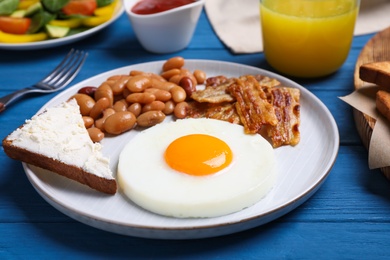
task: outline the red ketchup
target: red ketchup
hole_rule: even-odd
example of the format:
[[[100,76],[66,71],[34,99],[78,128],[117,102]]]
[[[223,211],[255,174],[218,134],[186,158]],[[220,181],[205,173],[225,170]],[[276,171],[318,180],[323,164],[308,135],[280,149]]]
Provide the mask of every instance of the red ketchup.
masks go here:
[[[140,0],[131,10],[132,12],[136,14],[144,15],[149,14],[153,14],[166,11],[172,9],[185,5],[195,2],[197,1],[195,0]]]

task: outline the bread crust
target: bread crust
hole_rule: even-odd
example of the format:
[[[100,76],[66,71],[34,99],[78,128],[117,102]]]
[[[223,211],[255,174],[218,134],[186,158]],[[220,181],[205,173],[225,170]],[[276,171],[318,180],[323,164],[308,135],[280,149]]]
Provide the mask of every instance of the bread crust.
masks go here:
[[[49,170],[63,176],[88,186],[98,191],[109,194],[115,194],[117,190],[117,185],[115,179],[109,179],[103,178],[87,172],[80,168],[75,166],[66,164],[60,161],[48,157],[41,154],[35,153],[22,148],[16,146],[12,144],[12,141],[5,138],[2,142],[3,147],[6,154],[12,159],[19,160],[32,165]]]
[[[390,93],[382,90],[379,90],[376,95],[376,106],[379,112],[382,114],[390,121]]]
[[[377,62],[367,63],[360,66],[359,71],[359,76],[361,80],[368,82],[373,83],[379,86],[385,87],[390,89],[390,61],[380,61],[382,62]]]

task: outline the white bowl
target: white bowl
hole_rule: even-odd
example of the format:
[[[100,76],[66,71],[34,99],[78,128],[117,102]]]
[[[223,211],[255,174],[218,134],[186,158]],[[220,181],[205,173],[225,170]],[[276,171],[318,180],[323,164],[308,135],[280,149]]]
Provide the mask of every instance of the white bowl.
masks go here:
[[[187,47],[191,40],[201,13],[205,0],[197,0],[196,2],[166,11],[154,14],[141,15],[131,12],[132,7],[140,0],[123,0],[123,4],[137,38],[143,47],[150,52],[159,53],[172,53],[183,49]]]

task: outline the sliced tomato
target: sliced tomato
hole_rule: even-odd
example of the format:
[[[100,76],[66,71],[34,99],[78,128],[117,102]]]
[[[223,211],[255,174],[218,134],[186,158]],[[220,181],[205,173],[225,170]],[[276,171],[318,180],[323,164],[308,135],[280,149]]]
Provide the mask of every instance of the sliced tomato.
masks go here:
[[[20,18],[12,17],[0,16],[0,31],[2,31],[6,33],[15,34],[25,34],[29,28],[29,27],[31,23],[31,19],[29,18]]]
[[[62,10],[64,14],[69,15],[82,15],[89,16],[93,15],[94,12],[97,7],[97,3],[96,0],[70,0],[70,2],[63,7]]]

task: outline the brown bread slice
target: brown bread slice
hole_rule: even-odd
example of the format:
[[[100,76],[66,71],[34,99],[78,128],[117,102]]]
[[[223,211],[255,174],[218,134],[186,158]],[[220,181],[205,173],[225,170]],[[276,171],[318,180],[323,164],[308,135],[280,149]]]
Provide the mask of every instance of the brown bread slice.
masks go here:
[[[376,95],[376,106],[379,112],[382,114],[390,121],[390,93],[382,90],[379,90]]]
[[[359,76],[361,80],[368,82],[373,83],[379,86],[385,87],[390,89],[390,61],[383,61],[379,62],[374,62],[361,65],[359,69]]]
[[[59,106],[54,108],[50,108],[41,114],[35,116],[30,120],[26,120],[25,124],[11,133],[2,142],[5,153],[11,158],[33,165],[43,168],[81,183],[101,192],[109,194],[115,194],[117,190],[117,183],[111,172],[108,159],[103,156],[100,151],[101,147],[100,144],[94,144],[90,139],[87,131],[84,126],[78,105],[74,99],[69,102],[65,102]],[[67,125],[73,125],[68,129]],[[63,143],[59,140],[65,140]]]

